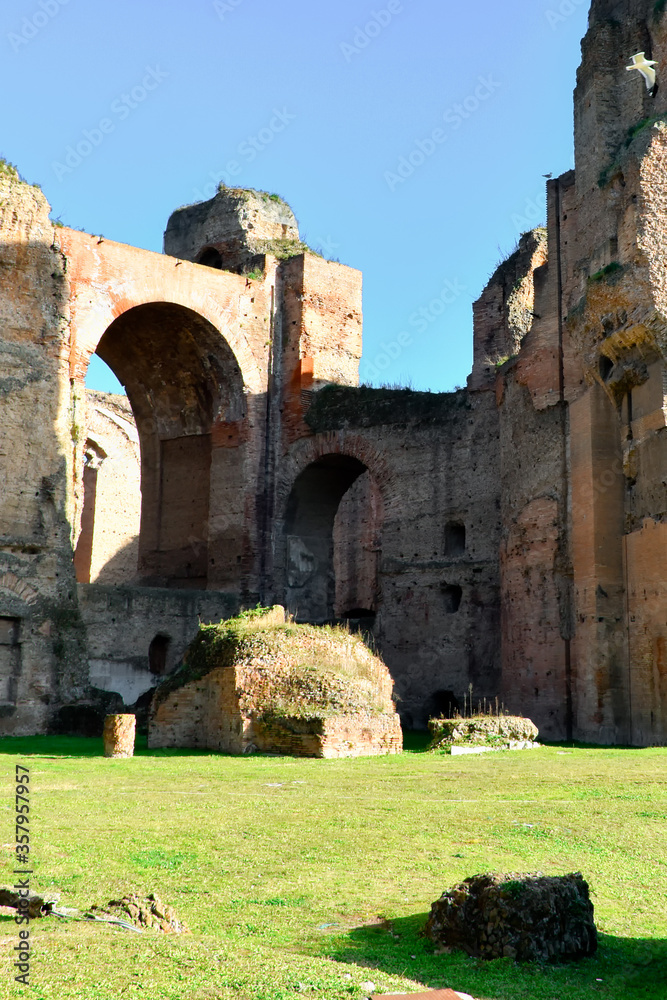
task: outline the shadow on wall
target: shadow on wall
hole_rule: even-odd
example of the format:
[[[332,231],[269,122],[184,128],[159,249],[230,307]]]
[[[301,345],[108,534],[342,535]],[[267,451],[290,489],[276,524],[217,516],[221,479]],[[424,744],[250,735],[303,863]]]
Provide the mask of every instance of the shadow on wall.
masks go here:
[[[137,535],[111,557],[100,569],[96,578],[89,582],[102,585],[126,585],[138,583],[139,536]]]
[[[139,536],[136,536],[123,547],[116,552],[101,568],[96,579],[89,581],[94,584],[105,585],[138,585],[138,564]]]
[[[119,693],[93,688],[95,703],[66,705],[59,708],[51,720],[49,731],[52,735],[74,737],[102,737],[105,717],[110,714],[135,714],[137,721],[137,732],[146,736],[148,729],[148,716],[154,691],[153,687],[139,696],[135,702],[129,705],[124,702],[123,697]]]

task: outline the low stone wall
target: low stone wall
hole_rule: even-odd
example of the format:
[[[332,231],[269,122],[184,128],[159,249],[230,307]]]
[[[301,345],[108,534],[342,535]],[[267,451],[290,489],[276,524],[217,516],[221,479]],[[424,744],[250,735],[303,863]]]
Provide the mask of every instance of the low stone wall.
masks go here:
[[[252,720],[252,741],[258,750],[283,753],[296,756],[309,756],[321,758],[332,758],[366,756],[400,753],[402,749],[402,732],[398,715],[360,713],[355,715],[347,715],[311,719],[285,718],[269,721]]]
[[[186,685],[170,693],[167,698],[154,708],[150,718],[148,744],[150,748],[198,748],[230,753],[243,753],[247,745],[252,742],[249,735],[250,721],[244,718],[239,708],[237,692],[237,671],[233,668],[218,668],[199,680]]]
[[[429,720],[429,728],[432,738],[430,749],[438,749],[458,745],[485,745],[509,748],[512,743],[532,743],[539,735],[538,729],[530,719],[517,716],[501,716],[480,716],[468,718],[434,719]]]

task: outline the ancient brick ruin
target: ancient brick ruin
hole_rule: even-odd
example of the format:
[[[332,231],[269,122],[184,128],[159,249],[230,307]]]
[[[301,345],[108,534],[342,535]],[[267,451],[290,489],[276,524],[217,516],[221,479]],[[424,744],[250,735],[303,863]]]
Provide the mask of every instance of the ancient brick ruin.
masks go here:
[[[548,226],[524,236],[475,304],[474,365],[466,390],[440,395],[358,387],[361,346],[361,274],[317,256],[301,244],[294,214],[276,196],[224,189],[211,201],[177,211],[168,222],[163,256],[53,225],[45,197],[6,168],[0,175],[0,403],[2,411],[0,530],[0,713],[4,734],[97,726],[101,715],[147,703],[156,678],[172,671],[201,621],[221,620],[243,608],[280,603],[303,622],[351,618],[370,631],[394,678],[404,722],[420,726],[473,686],[478,698],[500,696],[509,711],[535,720],[543,737],[644,745],[667,740],[667,15],[655,0],[594,0],[575,95],[575,170],[548,182]],[[85,372],[95,351],[126,386],[128,401],[84,392]],[[649,93],[640,75],[625,70],[632,54],[642,50],[658,63],[658,90]]]
[[[185,654],[183,666],[158,687],[151,705],[148,738],[150,748],[200,748],[240,755],[256,751],[325,758],[379,755],[402,752],[402,728],[393,700],[393,680],[382,660],[370,651],[361,637],[343,628],[331,629],[313,628],[286,620],[284,607],[253,610],[247,625],[239,627],[239,620],[202,628]],[[228,626],[237,624],[231,635]]]

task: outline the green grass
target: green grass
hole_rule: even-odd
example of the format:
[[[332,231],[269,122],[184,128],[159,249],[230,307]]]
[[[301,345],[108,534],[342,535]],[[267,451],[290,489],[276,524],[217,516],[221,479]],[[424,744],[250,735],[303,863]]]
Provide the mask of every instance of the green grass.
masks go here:
[[[9,963],[18,930],[10,917],[1,917],[3,996],[46,1000],[142,998],[157,1000],[287,1000],[302,996],[327,1000],[356,1000],[369,979],[384,993],[451,986],[485,1000],[663,1000],[667,997],[667,751],[565,747],[464,758],[422,752],[427,739],[410,735],[404,755],[372,759],[321,761],[258,756],[235,758],[190,751],[148,751],[143,743],[133,760],[104,760],[99,740],[45,738],[0,741],[2,838],[7,883],[11,882],[13,769],[17,759],[31,766],[34,889],[61,891],[61,904],[83,909],[132,892],[158,894],[193,931],[174,938],[151,932],[140,935],[100,925],[43,920],[33,923],[32,989],[11,984]],[[517,966],[507,959],[484,964],[461,955],[441,956],[419,935],[432,901],[462,878],[484,871],[557,873],[581,870],[591,884],[601,938],[597,957],[564,967]]]

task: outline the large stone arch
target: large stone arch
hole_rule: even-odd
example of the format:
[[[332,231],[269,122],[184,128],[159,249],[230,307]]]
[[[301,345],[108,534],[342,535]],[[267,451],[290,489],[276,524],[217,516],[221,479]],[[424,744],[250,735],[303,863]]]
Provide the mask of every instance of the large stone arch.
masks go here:
[[[138,572],[133,584],[239,590],[241,574],[248,571],[242,555],[253,548],[247,537],[248,498],[257,492],[256,458],[262,447],[264,397],[267,385],[274,275],[270,268],[261,282],[68,230],[57,231],[58,247],[65,258],[69,295],[69,355],[72,425],[80,431],[85,427],[85,377],[91,356],[97,352],[125,384],[141,438],[142,506]],[[80,433],[75,449],[73,475],[73,525],[76,544],[84,502],[83,483],[84,433]]]
[[[208,586],[208,557],[214,426],[242,425],[247,415],[243,376],[231,348],[210,323],[188,307],[162,302],[151,302],[129,308],[112,321],[97,344],[96,352],[125,386],[137,426],[141,451],[141,518],[137,579],[153,584],[204,589]]]
[[[217,272],[189,262],[119,244],[86,234],[65,229],[58,231],[58,246],[66,259],[70,293],[69,310],[70,338],[70,374],[75,381],[84,378],[90,358],[109,326],[124,313],[139,306],[160,302],[189,309],[211,325],[228,345],[236,359],[247,393],[265,392],[267,378],[265,358],[268,353],[265,335],[249,336],[240,320],[247,305],[257,297],[270,299],[270,293],[263,288],[250,288],[247,278],[227,272]]]

